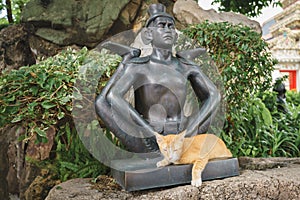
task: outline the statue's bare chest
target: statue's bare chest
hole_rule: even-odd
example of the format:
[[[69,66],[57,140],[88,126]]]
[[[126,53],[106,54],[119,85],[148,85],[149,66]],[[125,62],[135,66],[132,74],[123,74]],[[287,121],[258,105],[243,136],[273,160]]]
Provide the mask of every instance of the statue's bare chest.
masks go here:
[[[149,63],[146,65],[138,67],[140,68],[135,72],[136,76],[136,80],[134,85],[136,102],[137,110],[144,115],[148,115],[148,111],[155,105],[160,105],[166,112],[167,116],[177,116],[181,111],[182,106],[185,101],[187,89],[187,78],[180,66],[176,65],[171,66],[160,64],[155,64]]]
[[[136,80],[134,86],[136,89],[142,86],[143,85],[154,85],[150,87],[152,88],[153,92],[159,92],[159,91],[163,92],[166,90],[170,90],[174,93],[176,93],[185,90],[187,82],[187,76],[181,66],[177,63],[176,62],[169,65],[154,63],[149,62],[149,63],[144,64],[144,66],[140,66],[138,70],[137,69],[135,73],[136,75]]]

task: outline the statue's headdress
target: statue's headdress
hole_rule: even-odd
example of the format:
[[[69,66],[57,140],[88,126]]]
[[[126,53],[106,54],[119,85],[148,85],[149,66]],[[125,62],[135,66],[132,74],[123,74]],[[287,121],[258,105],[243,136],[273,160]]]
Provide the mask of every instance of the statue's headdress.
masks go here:
[[[171,19],[175,22],[175,20],[172,16],[167,13],[166,12],[166,7],[162,4],[153,4],[149,6],[148,13],[150,16],[145,25],[147,27],[149,26],[152,21],[153,21],[158,17],[167,17]]]

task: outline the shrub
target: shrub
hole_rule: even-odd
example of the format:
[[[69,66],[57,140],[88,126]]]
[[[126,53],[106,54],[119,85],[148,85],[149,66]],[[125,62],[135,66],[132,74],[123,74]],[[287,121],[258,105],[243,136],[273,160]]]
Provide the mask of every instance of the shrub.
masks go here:
[[[210,23],[206,21],[206,22],[188,27],[183,32],[194,40],[194,43],[206,48],[209,54],[217,65],[218,69],[222,76],[225,90],[225,94],[224,96],[228,105],[227,109],[229,114],[233,110],[240,108],[250,95],[267,90],[271,87],[272,78],[271,73],[273,70],[273,66],[276,62],[268,51],[268,44],[261,39],[261,35],[247,27],[242,25],[233,25],[227,22],[219,23]]]
[[[277,97],[275,92],[269,92],[272,85],[272,80],[271,73],[276,60],[272,59],[271,55],[268,50],[268,45],[261,39],[261,35],[255,32],[248,27],[240,25],[233,25],[226,22],[222,23],[210,23],[207,22],[191,26],[183,31],[200,46],[205,47],[216,64],[222,76],[225,89],[224,97],[227,103],[227,119],[222,133],[222,137],[232,151],[235,156],[249,156],[256,157],[279,156],[299,156],[300,143],[299,120],[299,93],[287,92],[287,106],[290,112],[286,113],[280,112],[277,108]]]
[[[78,72],[83,65],[87,63],[93,63],[89,65],[91,73],[98,73],[103,74],[103,82],[107,79],[120,61],[119,57],[112,55],[93,51],[89,52],[85,47],[79,51],[68,49],[35,65],[22,67],[18,70],[14,70],[1,74],[0,79],[0,100],[1,104],[0,111],[0,127],[18,125],[24,127],[26,130],[24,135],[20,135],[20,139],[27,143],[35,138],[35,143],[47,143],[48,139],[46,133],[50,126],[55,127],[56,132],[54,144],[49,158],[41,163],[34,161],[30,158],[31,161],[47,167],[54,172],[56,176],[62,180],[77,177],[95,176],[101,173],[105,173],[107,169],[98,161],[92,157],[83,145],[80,140],[75,129],[71,113],[73,107],[72,100],[77,98],[73,92],[75,83],[78,77]],[[100,85],[106,83],[102,82]]]
[[[235,156],[270,157],[268,156],[276,157],[280,156],[289,157],[296,157],[300,156],[300,107],[295,105],[295,104],[287,99],[287,107],[289,108],[289,112],[283,112],[277,108],[277,93],[268,91],[248,99],[242,107],[239,113],[231,115],[232,119],[226,123],[222,136]],[[295,96],[300,95],[294,92],[293,92]]]

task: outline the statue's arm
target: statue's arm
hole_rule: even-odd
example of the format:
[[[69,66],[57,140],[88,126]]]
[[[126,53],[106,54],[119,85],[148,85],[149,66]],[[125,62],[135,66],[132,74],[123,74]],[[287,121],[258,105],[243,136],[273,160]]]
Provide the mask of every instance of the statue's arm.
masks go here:
[[[126,65],[122,62],[101,92],[101,94],[97,96],[95,103],[96,112],[101,119],[105,124],[107,128],[109,128],[127,149],[132,152],[147,152],[152,151],[151,147],[145,143],[144,138],[135,137],[134,133],[129,133],[124,130],[120,125],[120,123],[127,124],[125,123],[130,119],[126,119],[123,115],[122,122],[117,120],[121,118],[116,118],[115,114],[119,114],[123,112],[122,109],[126,107],[129,109],[134,109],[130,106],[128,106],[125,100],[122,95],[131,87],[129,86],[133,80],[129,80],[131,78],[125,73]],[[127,84],[119,91],[120,85],[126,80],[128,80]],[[129,112],[134,113],[132,110]],[[140,117],[139,115],[135,118]],[[126,112],[128,113],[128,109]],[[121,106],[126,105],[123,107]]]
[[[198,67],[194,66],[190,73],[189,78],[190,81],[193,89],[197,97],[201,102],[201,107],[198,113],[195,117],[194,119],[191,119],[188,125],[187,130],[187,135],[190,136],[198,133],[202,133],[207,132],[208,129],[211,121],[219,105],[221,100],[221,96],[219,91],[215,85]]]
[[[121,56],[122,56],[123,60],[122,61],[119,65],[117,69],[107,83],[106,86],[102,89],[101,94],[97,97],[96,106],[96,110],[99,109],[101,104],[107,100],[107,95],[110,90],[113,86],[120,78],[124,72],[126,67],[126,62],[133,58],[138,57],[140,56],[141,50],[120,44],[109,41],[107,41],[100,45],[101,48],[105,48],[111,50],[109,51],[114,52]],[[98,106],[97,104],[98,101]]]
[[[117,114],[122,117],[120,119],[124,120],[123,123],[127,121],[129,126],[133,123],[138,126],[142,128],[143,134],[152,135],[153,135],[154,131],[152,127],[144,120],[136,110],[136,109],[129,104],[125,99],[124,96],[129,90],[134,83],[134,81],[138,78],[134,68],[130,67],[128,67],[124,72],[123,74],[110,90],[107,95],[108,102],[110,103],[112,108],[116,114]]]

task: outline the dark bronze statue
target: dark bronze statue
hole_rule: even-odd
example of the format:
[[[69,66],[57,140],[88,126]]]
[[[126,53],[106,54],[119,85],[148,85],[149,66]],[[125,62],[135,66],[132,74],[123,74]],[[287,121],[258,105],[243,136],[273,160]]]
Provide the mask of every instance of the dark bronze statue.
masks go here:
[[[288,111],[286,103],[286,91],[285,84],[281,81],[284,81],[281,79],[277,79],[274,86],[273,91],[277,92],[277,107],[278,111],[285,113],[288,113]]]
[[[186,136],[190,136],[207,132],[210,123],[220,102],[220,94],[216,87],[200,69],[197,65],[190,61],[189,58],[197,57],[204,49],[195,49],[182,52],[177,52],[176,56],[173,55],[172,48],[177,39],[177,34],[175,30],[175,21],[173,17],[165,12],[165,7],[161,4],[152,4],[149,9],[150,17],[141,33],[142,40],[146,44],[151,44],[153,49],[152,54],[145,57],[140,57],[140,50],[110,42],[103,45],[110,49],[116,51],[123,56],[123,60],[115,73],[97,98],[95,104],[97,113],[106,125],[125,146],[130,152],[148,152],[158,150],[154,137],[154,131],[163,134],[176,134],[187,129]],[[183,109],[186,100],[188,83],[190,84],[201,105],[198,112],[191,116],[185,116]],[[124,96],[132,87],[134,91],[134,105],[129,104],[125,99]]]

